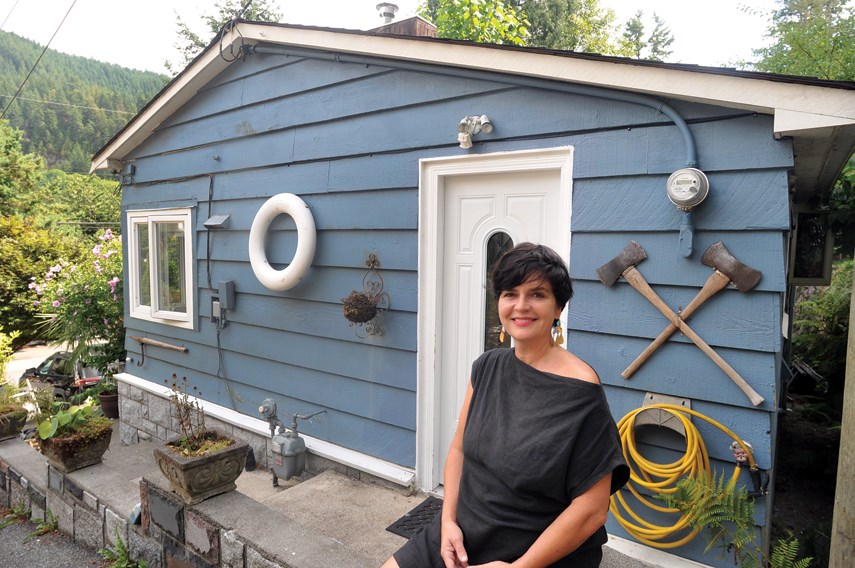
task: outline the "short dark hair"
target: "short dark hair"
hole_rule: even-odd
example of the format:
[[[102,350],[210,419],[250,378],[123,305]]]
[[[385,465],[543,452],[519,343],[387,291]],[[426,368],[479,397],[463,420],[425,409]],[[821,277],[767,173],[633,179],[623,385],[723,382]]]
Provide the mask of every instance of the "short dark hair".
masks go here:
[[[496,297],[500,297],[502,291],[511,290],[535,276],[539,276],[550,283],[558,305],[563,310],[573,295],[571,280],[567,266],[562,258],[552,249],[547,246],[526,242],[517,245],[502,255],[494,264],[491,271],[491,280],[492,290]]]

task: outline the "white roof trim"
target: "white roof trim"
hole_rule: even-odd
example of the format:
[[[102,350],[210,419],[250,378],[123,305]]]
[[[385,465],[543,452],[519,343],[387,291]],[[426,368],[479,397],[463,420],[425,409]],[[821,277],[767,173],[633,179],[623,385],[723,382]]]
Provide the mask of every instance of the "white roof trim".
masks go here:
[[[458,44],[333,30],[242,22],[222,39],[223,50],[241,42],[251,45],[261,42],[358,55],[511,74],[621,90],[649,95],[742,109],[779,116],[788,130],[796,123],[798,130],[825,128],[835,124],[852,124],[855,119],[855,92],[850,90],[768,80],[762,78],[711,73],[702,70],[667,68],[601,59],[573,57],[483,46]],[[121,160],[173,112],[192,98],[199,89],[230,64],[219,56],[220,46],[213,45],[172,83],[110,143],[93,158],[93,170],[107,166],[109,160]]]
[[[774,131],[777,136],[791,136],[801,132],[812,130],[819,128],[831,128],[841,126],[846,126],[855,125],[855,119],[849,119],[831,116],[827,116],[790,110],[781,109],[777,109],[775,114],[774,123]]]

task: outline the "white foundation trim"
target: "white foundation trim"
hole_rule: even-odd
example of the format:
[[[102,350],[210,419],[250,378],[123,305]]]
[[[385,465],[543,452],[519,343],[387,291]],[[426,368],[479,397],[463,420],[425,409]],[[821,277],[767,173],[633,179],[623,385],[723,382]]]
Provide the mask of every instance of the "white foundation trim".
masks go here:
[[[416,476],[413,470],[322,440],[300,433],[309,451],[314,454],[405,487],[411,487]],[[267,421],[250,417],[231,409],[204,400],[200,400],[206,415],[266,438],[271,435]],[[168,398],[171,389],[164,385],[160,385],[128,373],[114,375],[118,381],[138,388],[164,398]]]
[[[665,568],[710,568],[709,565],[703,564],[654,548],[622,538],[609,535],[608,540],[605,546],[620,554],[635,560],[642,566],[648,567]]]

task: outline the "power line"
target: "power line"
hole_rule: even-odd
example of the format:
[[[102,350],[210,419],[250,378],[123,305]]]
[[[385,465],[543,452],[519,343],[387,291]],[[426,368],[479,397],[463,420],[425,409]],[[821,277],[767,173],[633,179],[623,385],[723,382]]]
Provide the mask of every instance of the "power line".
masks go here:
[[[79,105],[35,99],[17,96],[17,99],[20,100],[40,103],[50,105],[64,106],[77,108],[91,110],[98,110],[108,112],[132,115],[137,114],[134,112],[88,106]],[[11,98],[15,98],[11,95],[0,94],[0,97]]]
[[[0,117],[0,121],[4,118],[6,113],[19,94],[39,63],[41,59],[49,47],[56,35],[63,25],[68,15],[75,5],[77,0],[73,0],[71,5],[41,53],[15,94],[4,109]]]
[[[16,0],[1,24],[0,25],[0,29],[2,29],[5,24],[12,13],[15,9],[17,5],[19,0]]]

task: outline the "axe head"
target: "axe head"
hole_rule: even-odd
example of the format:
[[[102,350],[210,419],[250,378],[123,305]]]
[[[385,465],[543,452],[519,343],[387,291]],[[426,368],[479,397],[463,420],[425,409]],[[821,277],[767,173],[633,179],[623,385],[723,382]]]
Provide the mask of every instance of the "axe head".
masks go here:
[[[702,258],[702,263],[715,269],[726,275],[740,292],[747,292],[756,286],[762,276],[762,272],[754,269],[744,264],[734,257],[721,241],[719,241],[710,246],[705,252]]]
[[[624,249],[614,258],[596,270],[600,280],[608,287],[613,285],[627,269],[635,266],[647,258],[647,255],[643,248],[637,242],[630,240]]]

